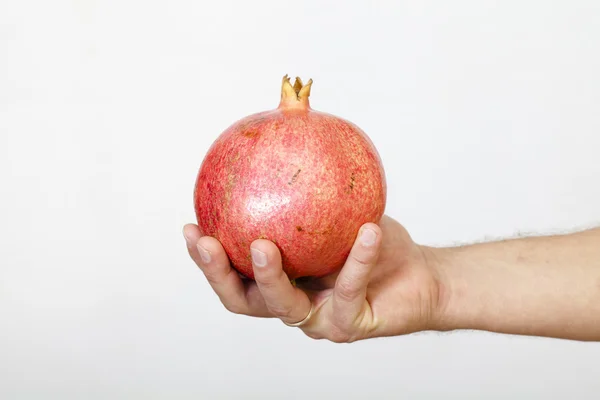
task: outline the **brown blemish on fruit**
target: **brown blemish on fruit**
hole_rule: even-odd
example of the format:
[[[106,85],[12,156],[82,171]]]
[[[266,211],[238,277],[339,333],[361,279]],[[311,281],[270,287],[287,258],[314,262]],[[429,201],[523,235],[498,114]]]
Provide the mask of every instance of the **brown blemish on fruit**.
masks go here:
[[[301,169],[298,169],[294,175],[293,175],[291,179],[288,183],[288,185],[292,185],[297,179],[298,176],[301,171]]]
[[[299,232],[302,232],[303,230],[304,229],[300,226],[296,226],[296,230]]]
[[[348,186],[343,190],[347,193],[348,193],[352,192],[355,186],[355,175],[356,174],[352,173],[350,178],[350,182]]]
[[[244,131],[242,135],[249,138],[253,138],[258,136],[260,134],[258,130],[246,130],[248,131]]]

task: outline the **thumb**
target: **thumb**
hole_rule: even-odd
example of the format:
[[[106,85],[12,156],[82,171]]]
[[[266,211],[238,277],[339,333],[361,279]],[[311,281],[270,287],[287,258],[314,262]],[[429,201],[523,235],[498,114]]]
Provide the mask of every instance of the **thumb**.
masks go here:
[[[382,231],[375,223],[367,223],[362,226],[345,264],[339,274],[334,287],[332,299],[333,313],[333,317],[336,325],[340,328],[345,329],[350,328],[353,323],[363,310],[366,297],[367,288],[370,278],[370,274],[378,259],[382,238]]]

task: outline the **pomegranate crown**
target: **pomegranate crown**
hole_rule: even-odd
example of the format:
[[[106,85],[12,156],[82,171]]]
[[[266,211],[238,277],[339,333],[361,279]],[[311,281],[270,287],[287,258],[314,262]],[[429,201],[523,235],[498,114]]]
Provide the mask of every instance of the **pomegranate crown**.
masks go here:
[[[311,87],[313,82],[311,78],[304,86],[302,80],[297,76],[293,85],[291,84],[289,76],[286,74],[282,80],[281,97],[280,108],[292,108],[305,109],[309,108],[309,103],[308,99],[310,95]]]

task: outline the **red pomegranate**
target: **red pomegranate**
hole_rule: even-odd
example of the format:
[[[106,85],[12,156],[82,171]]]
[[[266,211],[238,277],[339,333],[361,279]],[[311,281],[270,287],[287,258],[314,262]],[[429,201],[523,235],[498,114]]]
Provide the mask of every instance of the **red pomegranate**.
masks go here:
[[[279,108],[248,116],[236,122],[221,134],[209,149],[201,165],[195,185],[194,198],[196,217],[202,234],[212,236],[220,241],[228,255],[233,267],[250,279],[254,278],[250,254],[250,242],[260,238],[271,240],[280,249],[284,270],[290,279],[305,277],[319,277],[336,272],[343,266],[361,225],[367,222],[378,222],[384,213],[386,201],[386,184],[384,171],[378,152],[366,134],[354,124],[338,117],[311,109],[309,101],[312,79],[305,85],[297,77],[293,87],[287,75],[283,78]]]

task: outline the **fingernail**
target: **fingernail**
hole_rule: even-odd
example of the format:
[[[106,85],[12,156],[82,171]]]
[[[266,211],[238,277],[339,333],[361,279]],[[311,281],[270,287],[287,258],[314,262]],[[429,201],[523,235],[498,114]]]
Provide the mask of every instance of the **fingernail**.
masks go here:
[[[375,242],[377,238],[377,234],[372,229],[366,228],[364,228],[360,236],[360,240],[363,245],[366,246],[372,246]]]
[[[184,237],[188,248],[191,248],[192,247],[192,243],[190,239],[185,233],[185,232],[184,230],[183,235]]]
[[[211,257],[210,252],[205,249],[199,245],[197,246],[200,256],[200,257],[203,263],[207,264],[210,263],[211,259]]]
[[[266,254],[261,251],[257,250],[258,249],[251,248],[251,253],[254,264],[258,267],[262,267],[266,266],[267,262],[267,258]]]

